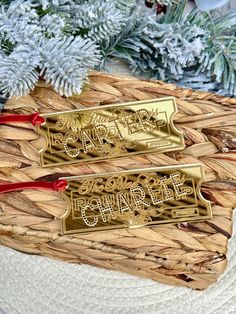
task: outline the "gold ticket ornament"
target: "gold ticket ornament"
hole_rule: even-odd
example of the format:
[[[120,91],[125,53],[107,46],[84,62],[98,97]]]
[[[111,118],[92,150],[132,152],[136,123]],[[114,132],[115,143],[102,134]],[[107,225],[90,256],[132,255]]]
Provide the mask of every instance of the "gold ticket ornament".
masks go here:
[[[117,157],[156,152],[163,152],[181,150],[185,147],[183,134],[176,129],[173,122],[173,117],[177,111],[177,107],[174,98],[164,98],[152,100],[132,102],[123,104],[119,104],[80,109],[73,111],[45,114],[41,116],[45,118],[45,123],[37,128],[38,132],[45,137],[45,146],[40,152],[40,163],[42,167],[61,165],[72,163],[98,161]]]
[[[206,220],[212,217],[210,202],[204,199],[200,190],[201,184],[204,178],[204,172],[201,164],[190,164],[155,168],[132,170],[102,174],[85,175],[78,177],[61,178],[68,181],[68,188],[62,192],[62,197],[67,201],[67,211],[62,218],[62,234],[103,230],[132,227],[151,226],[166,223],[174,223],[199,220]]]

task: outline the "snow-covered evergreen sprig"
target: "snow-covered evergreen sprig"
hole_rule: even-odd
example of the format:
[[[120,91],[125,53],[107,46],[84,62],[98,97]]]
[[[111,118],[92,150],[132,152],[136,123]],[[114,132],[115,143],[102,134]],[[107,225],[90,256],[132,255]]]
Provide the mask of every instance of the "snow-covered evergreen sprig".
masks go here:
[[[92,38],[95,41],[99,43],[107,40],[121,32],[122,29],[125,25],[125,17],[122,11],[114,6],[114,1],[108,0],[89,0],[78,7],[73,18],[74,31],[81,33],[86,37]]]
[[[160,23],[156,18],[155,12],[152,14],[146,14],[136,17],[131,17],[129,23],[130,27],[125,29],[124,33],[117,39],[115,44],[110,51],[110,54],[129,62],[133,72],[140,75],[144,74],[152,78],[165,79],[172,77],[176,79],[182,78],[186,67],[194,66],[196,63],[196,58],[199,57],[204,47],[202,39],[206,34],[204,30],[193,24],[188,23],[184,18],[180,23],[176,22],[170,23]]]
[[[0,35],[5,42],[10,42],[13,48],[12,51],[5,51],[2,46],[0,57],[0,90],[9,96],[21,96],[30,92],[34,87],[40,74],[49,82],[53,85],[56,91],[65,96],[70,96],[75,93],[80,93],[82,87],[87,76],[88,69],[93,67],[100,62],[100,53],[98,47],[95,42],[88,38],[83,38],[79,36],[64,35],[63,29],[67,21],[59,14],[45,14],[41,16],[38,14],[35,1],[19,1],[12,2],[8,8],[2,6],[2,11],[0,15]]]
[[[38,73],[36,70],[37,64],[38,62],[33,57],[30,51],[26,47],[22,47],[18,46],[9,56],[0,56],[0,88],[1,92],[5,95],[14,96],[22,96],[30,92],[31,89],[33,89],[38,79]]]
[[[99,59],[97,55],[94,52],[96,48],[93,42],[89,39],[84,39],[79,36],[75,38],[72,36],[70,37],[56,38],[52,38],[46,41],[45,42],[40,49],[42,57],[40,64],[41,72],[40,74],[50,83],[54,86],[55,90],[61,94],[61,95],[70,96],[74,94],[79,94],[87,76],[88,68],[93,68],[98,63]]]
[[[213,22],[210,18],[206,19],[207,25],[210,31],[208,37],[206,37],[205,48],[202,53],[199,59],[199,66],[196,74],[202,72],[206,73],[208,77],[213,77],[215,82],[224,90],[227,90],[229,95],[236,95],[236,39],[235,35],[236,29],[236,14],[228,13],[226,16],[215,19]]]
[[[173,81],[177,83],[186,86],[186,81],[191,88],[191,81],[194,88],[205,89],[207,85],[210,90],[218,90],[227,95],[236,95],[236,39],[235,35],[236,29],[236,15],[232,13],[216,18],[211,14],[194,9],[188,14],[184,13],[186,1],[182,0],[178,5],[173,5],[167,10],[167,14],[160,19],[156,18],[155,12],[147,14],[146,12],[129,18],[128,27],[114,39],[109,47],[105,47],[104,49],[108,55],[113,56],[128,62],[134,73],[144,77]],[[196,82],[199,75],[198,87]],[[195,76],[193,79],[193,72]]]

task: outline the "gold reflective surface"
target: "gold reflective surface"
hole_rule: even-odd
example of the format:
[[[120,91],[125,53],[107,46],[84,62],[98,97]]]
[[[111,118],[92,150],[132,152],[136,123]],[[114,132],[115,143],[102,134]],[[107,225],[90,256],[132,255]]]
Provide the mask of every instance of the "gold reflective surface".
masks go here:
[[[62,112],[42,115],[46,120],[45,124],[37,127],[38,132],[45,137],[45,146],[40,153],[40,163],[42,167],[46,167],[66,164],[71,163],[88,162],[136,154],[180,150],[184,148],[184,141],[182,133],[177,130],[173,123],[173,117],[177,110],[174,98],[164,98],[160,99],[134,102],[116,105],[111,105],[95,107],[91,109],[86,108],[68,112]]]
[[[62,234],[121,228],[147,226],[165,223],[175,223],[187,221],[202,220],[210,219],[212,215],[210,203],[203,198],[200,191],[201,184],[204,178],[203,167],[199,164],[170,166],[155,168],[132,170],[102,174],[86,175],[78,177],[61,178],[67,180],[69,184],[67,190],[61,193],[67,203],[67,211],[64,217],[62,217]]]

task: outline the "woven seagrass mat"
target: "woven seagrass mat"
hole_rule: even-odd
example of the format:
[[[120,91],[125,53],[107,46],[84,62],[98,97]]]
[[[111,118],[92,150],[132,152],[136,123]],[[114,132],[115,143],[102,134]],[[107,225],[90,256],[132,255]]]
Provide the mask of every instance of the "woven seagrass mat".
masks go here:
[[[201,162],[204,166],[206,174],[206,181],[202,187],[202,192],[213,204],[213,219],[207,222],[189,223],[134,229],[109,231],[79,235],[59,236],[60,225],[59,219],[65,211],[65,203],[57,193],[41,191],[27,191],[4,194],[0,195],[1,212],[0,217],[0,243],[24,252],[47,256],[75,263],[85,263],[105,268],[118,270],[172,285],[183,285],[196,289],[205,289],[216,280],[226,267],[226,258],[228,242],[232,232],[232,209],[236,203],[235,191],[236,187],[235,177],[236,173],[235,135],[236,129],[236,100],[207,93],[182,89],[174,85],[161,82],[142,81],[137,79],[92,72],[89,78],[89,82],[81,96],[68,99],[63,98],[42,82],[38,86],[30,96],[9,100],[4,113],[31,113],[36,109],[42,113],[67,110],[90,106],[171,96],[175,96],[179,112],[175,117],[175,123],[184,133],[186,147],[185,151],[163,154],[151,154],[120,159],[94,164],[72,165],[46,169],[39,167],[38,151],[42,146],[42,140],[30,125],[1,125],[0,130],[0,182],[14,182],[36,180],[53,180],[62,176],[114,171],[144,167]]]

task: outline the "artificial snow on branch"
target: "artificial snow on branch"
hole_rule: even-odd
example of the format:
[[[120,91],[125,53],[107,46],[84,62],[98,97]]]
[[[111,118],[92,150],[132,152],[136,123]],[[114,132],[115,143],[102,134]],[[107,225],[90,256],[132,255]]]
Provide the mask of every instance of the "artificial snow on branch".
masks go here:
[[[37,3],[34,1],[16,1],[11,3],[8,8],[2,7],[2,12],[0,15],[0,34],[3,41],[12,43],[8,52],[6,47],[1,47],[0,70],[0,88],[3,93],[9,96],[21,96],[30,92],[36,84],[40,73],[44,78],[54,86],[55,90],[62,95],[69,96],[80,93],[82,87],[87,77],[88,69],[93,67],[99,63],[100,59],[100,53],[98,47],[95,42],[88,38],[83,38],[80,36],[65,35],[63,30],[66,25],[66,19],[60,15],[56,14],[47,14],[40,16],[37,11]]]
[[[229,13],[219,18],[216,18],[208,13],[202,12],[195,8],[187,16],[184,12],[186,1],[182,1],[177,5],[172,5],[168,10],[165,16],[157,20],[155,12],[150,12],[148,16],[146,12],[140,15],[129,17],[128,27],[112,42],[109,48],[105,47],[108,54],[128,62],[134,74],[150,78],[159,79],[181,83],[188,82],[188,87],[191,87],[191,79],[194,73],[196,79],[200,74],[205,76],[208,85],[204,84],[200,78],[198,89],[206,89],[206,85],[211,90],[220,89],[225,95],[236,95],[236,82],[235,78],[236,72],[236,39],[235,35],[236,27],[236,14]],[[197,87],[196,81],[192,83],[195,88]],[[191,73],[189,79],[186,78]]]
[[[2,0],[0,14],[0,91],[9,96],[19,96],[27,94],[36,85],[40,74],[62,95],[69,96],[80,93],[81,89],[86,81],[88,70],[94,68],[104,68],[107,62],[115,57],[125,61],[134,73],[142,77],[160,79],[195,88],[217,91],[225,95],[236,95],[236,40],[235,36],[236,28],[236,14],[229,13],[224,16],[218,17],[210,12],[202,12],[196,7],[186,14],[186,9],[187,0],[149,0],[168,7],[161,16],[157,16],[155,8],[151,9],[145,8],[143,0],[18,0],[14,1]]]
[[[23,47],[18,46],[9,56],[0,56],[0,89],[4,95],[15,96],[21,96],[25,95],[30,92],[31,89],[33,89],[38,79],[38,74],[36,70],[37,60],[34,60],[30,51],[27,51],[27,47]]]
[[[94,41],[99,42],[105,41],[114,36],[120,33],[122,29],[125,25],[125,17],[122,11],[114,6],[114,2],[109,0],[100,0],[92,1],[94,0],[89,0],[81,5],[80,5],[73,18],[74,32],[82,33],[86,37],[92,38]]]
[[[40,64],[41,72],[40,74],[50,83],[54,86],[55,90],[62,95],[69,96],[75,94],[79,94],[87,76],[87,72],[88,68],[92,68],[98,63],[98,59],[94,53],[95,49],[96,49],[94,43],[89,39],[84,39],[78,36],[75,39],[72,35],[71,37],[56,38],[52,38],[45,42],[40,49],[42,57]]]

